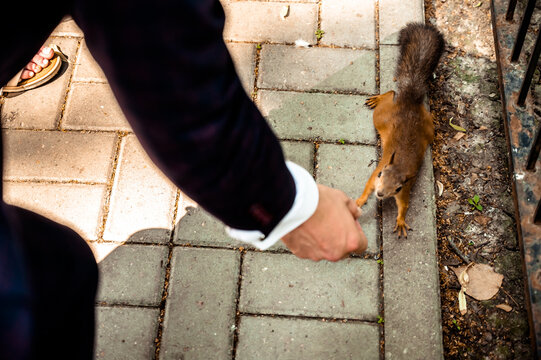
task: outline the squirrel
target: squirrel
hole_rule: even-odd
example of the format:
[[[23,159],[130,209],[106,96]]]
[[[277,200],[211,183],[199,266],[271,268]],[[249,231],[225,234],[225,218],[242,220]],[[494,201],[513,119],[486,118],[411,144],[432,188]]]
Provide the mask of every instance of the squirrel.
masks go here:
[[[400,52],[395,74],[398,92],[391,91],[366,99],[366,105],[373,110],[373,123],[381,139],[382,153],[380,161],[368,181],[361,196],[355,201],[360,208],[365,204],[371,193],[375,191],[378,199],[394,197],[398,210],[394,232],[398,231],[398,239],[402,236],[407,237],[407,230],[412,230],[405,221],[406,214],[409,204],[410,192],[422,164],[426,148],[434,141],[434,126],[432,116],[423,103],[428,90],[429,81],[443,53],[445,42],[442,34],[434,26],[420,23],[410,23],[400,30],[399,37]]]

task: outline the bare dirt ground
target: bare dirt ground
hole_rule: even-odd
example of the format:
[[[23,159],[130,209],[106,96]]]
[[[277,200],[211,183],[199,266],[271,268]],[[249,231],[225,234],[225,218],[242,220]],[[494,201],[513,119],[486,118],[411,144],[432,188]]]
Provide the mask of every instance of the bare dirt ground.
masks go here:
[[[435,75],[429,98],[430,107],[435,118],[436,136],[433,148],[433,162],[436,181],[441,183],[443,191],[437,198],[438,250],[440,269],[442,316],[445,359],[529,359],[533,357],[531,349],[523,283],[522,260],[517,239],[508,157],[501,107],[489,0],[425,0],[426,20],[439,28],[447,40],[446,49]],[[450,267],[467,264],[451,246],[451,241],[471,262],[489,264],[504,277],[502,287],[491,300],[479,301],[467,296],[468,312],[463,316],[459,311],[458,294],[461,287],[456,276]],[[477,194],[482,210],[475,209],[467,202]],[[507,312],[495,306],[506,303],[513,309]],[[467,131],[458,131],[449,124],[450,120]]]

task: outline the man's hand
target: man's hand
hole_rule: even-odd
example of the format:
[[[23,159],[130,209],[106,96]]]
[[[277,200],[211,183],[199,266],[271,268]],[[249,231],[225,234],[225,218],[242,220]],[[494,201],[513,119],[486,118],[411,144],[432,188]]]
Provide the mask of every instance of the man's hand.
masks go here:
[[[330,188],[322,185],[318,185],[319,195],[319,202],[315,212],[308,220],[282,238],[282,240],[292,253],[301,258],[305,258],[317,261],[321,260],[338,261],[348,256],[352,252],[361,253],[367,249],[367,239],[359,224],[356,220],[362,214],[354,201],[346,196],[342,191]]]

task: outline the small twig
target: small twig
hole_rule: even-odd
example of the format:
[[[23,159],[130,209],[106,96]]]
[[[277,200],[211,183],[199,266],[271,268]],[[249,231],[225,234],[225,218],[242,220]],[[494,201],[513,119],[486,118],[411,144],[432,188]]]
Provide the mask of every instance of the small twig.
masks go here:
[[[518,308],[520,308],[520,306],[510,294],[502,287],[501,286],[501,290],[515,303]]]
[[[456,245],[451,238],[452,237],[447,237],[447,239],[451,247],[460,258],[468,264],[472,263],[471,262],[471,261]]]

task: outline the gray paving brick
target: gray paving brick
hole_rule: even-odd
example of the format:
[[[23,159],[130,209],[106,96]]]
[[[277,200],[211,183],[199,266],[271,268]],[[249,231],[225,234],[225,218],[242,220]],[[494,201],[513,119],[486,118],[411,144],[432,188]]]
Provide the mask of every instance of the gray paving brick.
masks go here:
[[[120,304],[158,306],[161,300],[164,281],[168,250],[167,246],[143,245],[123,245],[116,248],[100,261],[99,266],[100,275],[98,288],[97,301],[104,302],[109,305],[114,304]]]
[[[424,2],[421,0],[406,1],[398,0],[379,0],[379,23],[380,29],[379,33],[380,37],[380,44],[398,44],[398,33],[403,26],[410,22],[424,22]]]
[[[118,169],[115,176],[107,221],[103,237],[105,240],[118,241],[124,241],[131,235],[146,230],[153,229],[154,233],[161,232],[164,241],[168,241],[173,224],[173,215],[177,189],[154,164],[147,155],[134,135],[128,135],[123,139],[120,152]]]
[[[74,181],[104,183],[108,181],[116,143],[116,136],[111,134],[43,131],[17,130],[5,130],[3,134],[4,144],[4,178],[10,180],[35,180]]]
[[[315,144],[309,142],[283,141],[282,140],[281,144],[286,160],[289,160],[301,166],[305,169],[312,175],[314,171],[314,150]]]
[[[95,359],[139,359],[143,360],[152,359],[155,351],[154,340],[157,334],[158,326],[159,309],[143,308],[103,307],[99,306],[96,310],[96,334]]]
[[[58,25],[52,32],[51,36],[60,37],[83,37],[83,32],[76,23],[70,16],[65,16]]]
[[[361,195],[365,185],[377,164],[376,148],[371,146],[362,146],[321,144],[318,151],[318,167],[316,171],[316,178],[318,183],[342,190],[350,197],[354,200]],[[372,195],[362,209],[363,213],[359,221],[368,241],[368,252],[375,253],[379,251],[379,227],[377,217],[377,199]]]
[[[251,95],[253,91],[255,80],[256,52],[256,45],[248,43],[234,43],[228,42],[226,45],[234,62],[236,71],[247,94]]]
[[[443,359],[439,289],[439,276],[436,253],[437,245],[435,214],[434,184],[430,154],[427,153],[424,164],[412,193],[410,205],[405,221],[414,229],[408,232],[408,238],[398,240],[393,232],[396,216],[396,209],[393,198],[383,202],[383,233],[384,279],[385,339],[386,359]]]
[[[320,139],[328,141],[337,141],[341,139],[354,142],[376,143],[376,136],[372,120],[372,111],[363,105],[367,96],[289,92],[261,90],[258,95],[260,107],[263,114],[268,120],[279,137],[289,139]]]
[[[248,252],[244,258],[243,267],[243,278],[239,306],[239,310],[246,313],[315,316],[316,317],[373,320],[377,318],[379,305],[379,271],[377,261],[352,258],[335,263],[325,262],[316,262],[298,259],[294,255],[286,254],[256,253]]]
[[[262,45],[258,82],[258,87],[264,89],[297,90],[310,90],[356,92],[370,94],[374,93],[376,88],[375,77],[375,55],[374,51],[331,48],[296,48],[291,46],[277,45]]]
[[[399,47],[394,45],[380,45],[380,84],[381,94],[391,90],[397,90],[397,84],[394,80],[394,75],[396,67],[399,54]]]
[[[160,359],[226,359],[231,357],[235,319],[235,305],[240,262],[240,252],[232,250],[183,248],[174,248],[173,253],[169,291],[165,309],[164,328],[160,350]]]
[[[326,45],[331,45],[357,47],[362,47],[374,49],[376,45],[375,32],[375,8],[373,0],[343,0],[339,1],[333,0],[323,0],[321,3],[321,29],[325,32],[320,43]]]
[[[379,329],[377,325],[361,323],[325,322],[314,320],[262,317],[252,317],[242,316],[239,325],[239,341],[237,347],[236,359],[242,360],[255,359],[263,360],[286,359],[294,360],[301,359],[379,359]]]
[[[289,4],[289,15],[283,19],[280,16],[283,7],[287,5],[271,2],[243,1],[223,2],[226,18],[226,22],[224,30],[224,38],[228,40],[256,42],[265,42],[292,43],[299,39],[302,39],[312,44],[316,44],[315,30],[316,32],[318,18],[317,13],[318,9],[317,4],[299,3],[293,3]]]
[[[93,82],[107,82],[105,75],[100,67],[92,56],[87,46],[85,41],[82,41],[78,54],[76,63],[74,66],[74,70],[73,77],[72,81],[76,82],[80,81]]]
[[[2,127],[7,128],[46,129],[54,129],[59,121],[62,109],[65,102],[66,90],[72,71],[73,65],[65,62],[64,67],[50,82],[31,91],[24,92],[16,96],[7,97],[1,109]],[[70,62],[74,62],[78,41],[74,38],[60,38],[49,38],[45,44],[53,43],[59,46],[68,57]]]
[[[131,128],[127,121],[108,84],[102,83],[73,83],[69,92],[64,117],[62,123],[62,127],[66,129],[83,130],[112,130],[131,131]]]
[[[8,203],[33,211],[73,229],[86,240],[96,240],[98,236],[98,230],[102,215],[102,205],[106,191],[106,185],[65,184],[55,183],[39,183],[27,182],[19,183],[5,182],[3,189],[4,200]]]
[[[174,241],[175,244],[214,246],[233,248],[245,245],[241,242],[235,241],[227,236],[223,223],[213,217],[204,210],[196,205],[186,204],[186,206],[179,206],[179,211],[186,212],[180,219],[175,228]]]

